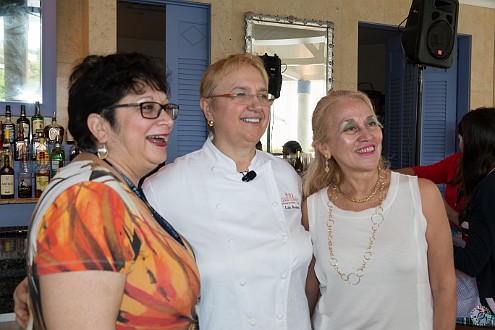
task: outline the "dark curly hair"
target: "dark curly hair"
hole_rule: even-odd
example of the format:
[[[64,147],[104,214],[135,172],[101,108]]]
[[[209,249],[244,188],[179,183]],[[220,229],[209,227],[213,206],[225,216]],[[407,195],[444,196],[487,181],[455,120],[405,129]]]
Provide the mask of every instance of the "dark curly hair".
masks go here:
[[[70,77],[69,84],[68,111],[69,118],[68,123],[68,129],[75,140],[82,149],[89,149],[94,148],[96,142],[87,125],[87,118],[92,113],[101,114],[115,129],[115,109],[104,109],[115,104],[124,97],[131,93],[138,95],[144,93],[146,86],[158,91],[162,91],[169,96],[169,85],[165,69],[155,60],[148,56],[137,53],[118,53],[105,56],[91,55],[83,59],[81,63],[75,66]]]

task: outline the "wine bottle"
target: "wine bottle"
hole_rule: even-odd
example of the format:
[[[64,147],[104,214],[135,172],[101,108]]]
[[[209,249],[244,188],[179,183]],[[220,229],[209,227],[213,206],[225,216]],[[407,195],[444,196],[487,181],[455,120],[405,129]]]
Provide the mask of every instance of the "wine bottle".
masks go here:
[[[9,156],[4,154],[3,157],[3,165],[0,171],[0,198],[5,199],[10,199],[14,198],[14,192],[15,194],[14,185],[14,176],[15,178],[14,170],[10,164]]]
[[[296,152],[296,159],[294,165],[294,169],[295,169],[297,173],[302,173],[304,169],[301,157],[301,152],[302,151],[298,150]]]

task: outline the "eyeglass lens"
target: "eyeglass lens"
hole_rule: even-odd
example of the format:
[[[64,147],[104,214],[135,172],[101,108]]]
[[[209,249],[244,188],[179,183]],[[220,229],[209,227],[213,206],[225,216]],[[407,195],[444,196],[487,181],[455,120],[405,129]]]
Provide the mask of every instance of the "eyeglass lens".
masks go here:
[[[177,105],[173,104],[169,104],[163,105],[159,103],[155,102],[145,102],[141,103],[141,112],[143,117],[149,119],[153,119],[158,118],[162,109],[174,120],[177,118],[178,110],[179,109]]]

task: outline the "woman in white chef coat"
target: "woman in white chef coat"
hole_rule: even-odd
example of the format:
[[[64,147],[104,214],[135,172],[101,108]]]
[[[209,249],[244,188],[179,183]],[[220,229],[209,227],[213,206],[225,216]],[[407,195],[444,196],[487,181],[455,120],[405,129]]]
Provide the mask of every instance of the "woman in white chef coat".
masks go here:
[[[202,149],[184,156],[161,169],[144,183],[143,188],[151,205],[186,237],[194,250],[201,277],[201,296],[198,310],[201,329],[211,330],[228,329],[296,329],[301,330],[310,329],[309,311],[305,294],[305,282],[312,251],[309,233],[301,226],[301,190],[299,177],[288,163],[267,153],[255,149],[256,145],[266,130],[273,98],[268,92],[268,77],[262,61],[258,57],[247,54],[239,54],[220,59],[205,71],[200,85],[201,107],[211,132]]]

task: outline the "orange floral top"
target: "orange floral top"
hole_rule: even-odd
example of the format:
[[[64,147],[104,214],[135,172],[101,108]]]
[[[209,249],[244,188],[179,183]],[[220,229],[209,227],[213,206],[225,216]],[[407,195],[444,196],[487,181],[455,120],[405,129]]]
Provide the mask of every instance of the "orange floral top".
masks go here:
[[[125,183],[91,161],[78,161],[64,167],[45,190],[36,207],[31,222],[29,235],[28,270],[31,314],[35,329],[46,329],[42,314],[41,298],[39,292],[39,276],[62,272],[93,270],[119,272],[127,275],[123,297],[116,323],[116,329],[194,329],[198,326],[195,308],[199,293],[199,274],[190,247],[183,238],[187,248],[183,247],[158,224],[145,204],[129,189]]]

